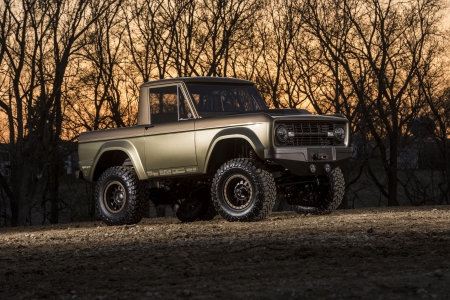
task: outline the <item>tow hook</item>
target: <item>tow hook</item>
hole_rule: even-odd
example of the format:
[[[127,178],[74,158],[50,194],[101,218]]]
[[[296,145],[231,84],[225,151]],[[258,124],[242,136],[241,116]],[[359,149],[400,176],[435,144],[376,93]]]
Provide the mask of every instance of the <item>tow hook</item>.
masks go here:
[[[315,152],[317,153],[313,154],[313,160],[327,160],[329,156],[327,155],[329,154],[323,153]]]

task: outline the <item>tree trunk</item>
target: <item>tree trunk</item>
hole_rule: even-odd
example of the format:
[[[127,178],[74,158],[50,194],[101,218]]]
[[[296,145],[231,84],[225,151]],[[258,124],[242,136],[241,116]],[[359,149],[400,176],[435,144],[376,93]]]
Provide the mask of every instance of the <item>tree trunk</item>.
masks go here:
[[[392,171],[389,171],[388,174],[388,185],[389,193],[388,202],[388,206],[398,206],[399,204],[397,200],[398,185],[397,174],[396,170]]]
[[[387,170],[388,182],[388,206],[398,206],[399,204],[397,199],[398,185],[397,172],[398,152],[397,139],[394,133],[390,140],[390,156],[389,165]]]
[[[29,222],[28,218],[29,214],[29,202],[26,196],[26,191],[27,187],[26,180],[26,176],[24,176],[20,179],[16,180],[16,183],[14,189],[16,191],[14,200],[16,206],[15,208],[15,212],[13,212],[12,225],[15,226],[25,226]]]
[[[51,224],[58,224],[59,220],[59,196],[58,198],[59,192],[59,155],[58,146],[56,146],[54,150],[53,161],[52,171],[50,173],[51,178],[52,176],[51,195],[50,204],[51,208],[50,219]]]

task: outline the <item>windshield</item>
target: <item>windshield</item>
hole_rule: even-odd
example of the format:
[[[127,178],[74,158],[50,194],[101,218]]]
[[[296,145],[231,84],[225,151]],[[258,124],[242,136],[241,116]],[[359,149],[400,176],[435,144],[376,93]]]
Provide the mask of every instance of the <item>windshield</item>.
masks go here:
[[[230,113],[245,112],[249,112],[261,110],[266,110],[267,108],[258,91],[254,86],[234,85],[218,85],[196,84],[187,84],[187,87],[196,107],[198,113],[201,117],[205,117]]]

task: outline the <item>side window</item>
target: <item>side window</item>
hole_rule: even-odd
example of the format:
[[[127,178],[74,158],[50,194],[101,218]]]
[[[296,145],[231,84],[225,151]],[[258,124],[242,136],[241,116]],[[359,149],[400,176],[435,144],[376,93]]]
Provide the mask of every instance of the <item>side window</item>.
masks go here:
[[[165,123],[174,122],[178,121],[177,106],[177,86],[167,86],[165,87],[151,88],[149,93],[150,97],[150,102],[151,124],[160,124]]]
[[[165,123],[176,122],[180,119],[188,119],[192,117],[192,115],[187,102],[181,91],[178,86],[175,85],[171,86],[161,87],[155,88],[151,88],[149,93],[150,97],[150,102],[151,124],[161,124]]]

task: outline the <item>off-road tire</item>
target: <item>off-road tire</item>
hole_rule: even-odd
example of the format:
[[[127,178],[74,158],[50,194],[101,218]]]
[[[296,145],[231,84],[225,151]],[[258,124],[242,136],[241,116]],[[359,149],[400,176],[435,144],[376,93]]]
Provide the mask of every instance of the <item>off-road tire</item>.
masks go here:
[[[317,203],[313,206],[292,205],[292,209],[296,212],[304,215],[308,214],[317,215],[329,214],[339,206],[342,201],[344,195],[345,189],[345,182],[343,174],[340,168],[338,167],[331,171],[328,175],[328,184],[323,187],[328,189],[324,197],[317,199]]]
[[[110,226],[115,225],[136,224],[142,219],[145,213],[146,204],[148,201],[148,193],[144,182],[139,180],[133,168],[121,166],[116,166],[108,169],[101,175],[97,183],[95,193],[95,199],[97,214],[103,222]],[[117,190],[125,200],[116,202],[112,200],[112,197],[116,198]]]
[[[199,220],[210,220],[214,218],[217,213],[216,212],[211,200],[210,188],[206,185],[201,188],[191,193],[190,197],[196,197],[193,199],[186,199],[187,203],[180,200],[176,201],[174,208],[175,214],[178,219],[183,222],[193,222]]]
[[[266,169],[266,168],[261,162],[245,158],[240,158],[228,161],[219,168],[214,177],[211,189],[212,198],[215,209],[222,217],[231,222],[238,221],[243,221],[245,222],[262,220],[267,216],[274,206],[276,198],[276,190],[274,178]],[[246,202],[240,206],[237,206],[239,201]]]

